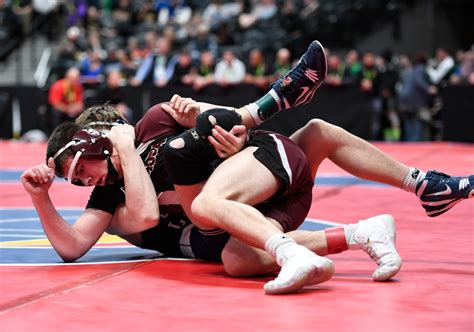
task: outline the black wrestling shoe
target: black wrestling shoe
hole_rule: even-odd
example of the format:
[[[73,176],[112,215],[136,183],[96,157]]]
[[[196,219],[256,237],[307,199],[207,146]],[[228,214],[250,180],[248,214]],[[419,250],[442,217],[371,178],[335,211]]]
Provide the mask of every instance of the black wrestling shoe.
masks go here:
[[[275,91],[279,98],[279,106],[280,110],[292,108],[309,103],[312,99],[316,91],[322,83],[327,74],[327,67],[326,56],[323,47],[319,42],[315,40],[310,45],[307,50],[300,59],[297,65],[284,76],[275,82],[271,84],[271,88]]]
[[[436,171],[429,171],[423,180],[418,183],[416,187],[416,194],[420,201],[428,216],[433,217],[440,215],[452,208],[456,204],[465,199],[474,197],[474,190],[473,186],[474,182],[474,175],[467,177],[455,177]]]

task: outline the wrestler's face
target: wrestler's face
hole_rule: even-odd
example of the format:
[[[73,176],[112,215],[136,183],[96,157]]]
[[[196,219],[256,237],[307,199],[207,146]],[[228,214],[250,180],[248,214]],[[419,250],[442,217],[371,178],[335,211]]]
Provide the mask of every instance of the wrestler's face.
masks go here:
[[[106,184],[106,180],[108,172],[108,165],[106,160],[89,160],[84,158],[80,158],[77,163],[72,175],[71,179],[71,183],[83,186],[103,186]],[[66,176],[69,172],[69,169],[72,162],[72,158],[68,158],[65,163],[64,171]]]

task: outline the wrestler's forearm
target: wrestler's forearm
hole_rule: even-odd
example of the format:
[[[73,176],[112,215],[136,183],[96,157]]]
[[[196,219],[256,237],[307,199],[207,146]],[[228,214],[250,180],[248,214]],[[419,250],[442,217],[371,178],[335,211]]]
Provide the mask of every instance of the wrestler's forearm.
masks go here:
[[[93,244],[88,245],[81,241],[81,236],[74,228],[61,217],[55,208],[48,194],[40,196],[32,196],[32,201],[40,218],[42,226],[47,237],[54,249],[65,262],[71,262],[82,256]]]
[[[126,198],[124,210],[121,215],[129,220],[129,229],[137,232],[155,226],[159,221],[159,207],[156,194],[155,189],[148,173],[144,165],[142,160],[136,151],[133,145],[120,148],[118,151],[124,176]]]

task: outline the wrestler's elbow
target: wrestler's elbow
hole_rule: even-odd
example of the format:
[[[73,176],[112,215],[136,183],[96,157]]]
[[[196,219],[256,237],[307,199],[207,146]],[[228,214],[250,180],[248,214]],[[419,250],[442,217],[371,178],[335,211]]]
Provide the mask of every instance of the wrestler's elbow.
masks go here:
[[[147,212],[142,212],[137,220],[139,220],[140,226],[141,224],[144,229],[148,229],[154,227],[159,224],[160,218],[159,212],[158,211],[154,212],[149,211],[151,212],[145,213]]]
[[[65,251],[60,252],[56,250],[56,251],[64,263],[71,263],[75,261],[84,255],[84,253],[70,252],[63,252]]]
[[[64,263],[72,263],[78,259],[80,257],[68,256],[60,255],[60,256]]]

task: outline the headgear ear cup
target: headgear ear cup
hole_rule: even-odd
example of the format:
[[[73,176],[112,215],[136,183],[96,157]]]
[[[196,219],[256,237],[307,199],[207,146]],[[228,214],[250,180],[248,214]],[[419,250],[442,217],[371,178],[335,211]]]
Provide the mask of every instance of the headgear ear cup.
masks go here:
[[[106,159],[111,156],[113,148],[112,142],[100,132],[96,130],[88,128],[90,129],[84,129],[77,132],[73,135],[72,141],[76,141],[78,143],[71,145],[71,150],[75,153],[78,151],[82,151],[82,158],[93,159]]]

